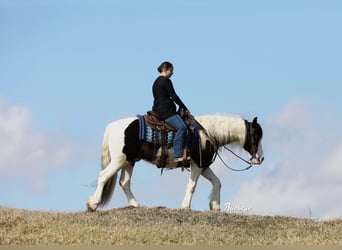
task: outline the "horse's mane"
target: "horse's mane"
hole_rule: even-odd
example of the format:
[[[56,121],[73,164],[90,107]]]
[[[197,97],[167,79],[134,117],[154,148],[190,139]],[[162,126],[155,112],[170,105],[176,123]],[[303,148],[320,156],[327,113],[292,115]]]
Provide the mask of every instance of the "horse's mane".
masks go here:
[[[219,114],[197,116],[196,119],[208,132],[210,136],[214,137],[219,145],[222,146],[234,142],[238,142],[241,146],[245,143],[246,131],[245,120],[241,116],[229,114],[223,114],[217,113]]]

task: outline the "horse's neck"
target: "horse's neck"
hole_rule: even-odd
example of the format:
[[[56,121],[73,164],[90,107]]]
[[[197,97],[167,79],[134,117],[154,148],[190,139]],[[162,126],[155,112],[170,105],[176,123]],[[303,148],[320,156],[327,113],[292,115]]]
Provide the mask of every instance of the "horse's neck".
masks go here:
[[[240,116],[230,115],[208,115],[206,116],[200,116],[196,118],[201,125],[208,131],[209,135],[215,139],[219,147],[225,145],[235,142],[239,142],[241,146],[245,143],[246,131],[245,121]]]

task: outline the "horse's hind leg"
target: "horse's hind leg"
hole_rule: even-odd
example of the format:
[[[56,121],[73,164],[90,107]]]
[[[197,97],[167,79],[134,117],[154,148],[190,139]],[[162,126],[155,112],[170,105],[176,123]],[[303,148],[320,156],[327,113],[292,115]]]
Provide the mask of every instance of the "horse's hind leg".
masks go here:
[[[120,185],[122,188],[126,196],[128,201],[128,205],[131,206],[138,207],[139,205],[134,196],[131,190],[131,179],[133,171],[133,167],[131,164],[127,164],[122,168],[121,172],[120,181]]]
[[[99,173],[98,178],[96,190],[92,196],[90,196],[87,202],[87,206],[89,211],[94,211],[96,210],[98,206],[105,205],[107,201],[108,202],[110,197],[111,197],[114,187],[116,179],[117,173],[122,167],[122,162],[111,161],[108,166]],[[104,192],[104,188],[106,184],[109,180],[114,182],[112,188],[112,190],[109,190],[108,193],[102,193]],[[107,196],[109,197],[103,197],[105,196],[103,195]]]

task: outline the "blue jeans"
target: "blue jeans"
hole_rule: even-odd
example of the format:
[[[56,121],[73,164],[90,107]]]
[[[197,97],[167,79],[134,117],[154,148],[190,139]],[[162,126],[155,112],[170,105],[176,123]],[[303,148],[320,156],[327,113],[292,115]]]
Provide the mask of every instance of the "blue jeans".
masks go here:
[[[187,127],[181,117],[177,114],[165,120],[167,122],[177,130],[176,134],[173,141],[174,153],[174,158],[179,158],[183,156],[184,144],[185,139],[187,132]]]

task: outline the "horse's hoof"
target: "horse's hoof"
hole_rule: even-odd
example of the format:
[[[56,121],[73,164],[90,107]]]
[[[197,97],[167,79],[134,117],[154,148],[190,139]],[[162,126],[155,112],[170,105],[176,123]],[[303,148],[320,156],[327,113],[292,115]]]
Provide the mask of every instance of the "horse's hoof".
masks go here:
[[[93,207],[88,203],[87,204],[87,212],[92,212],[92,213],[96,211],[96,206],[95,208]]]
[[[89,207],[87,207],[87,212],[92,213],[94,213],[96,210]]]
[[[220,212],[220,207],[219,203],[215,202],[213,202],[209,204],[210,210],[216,212]]]
[[[179,209],[183,210],[188,211],[192,210],[191,209],[191,207],[189,206],[183,206]]]

